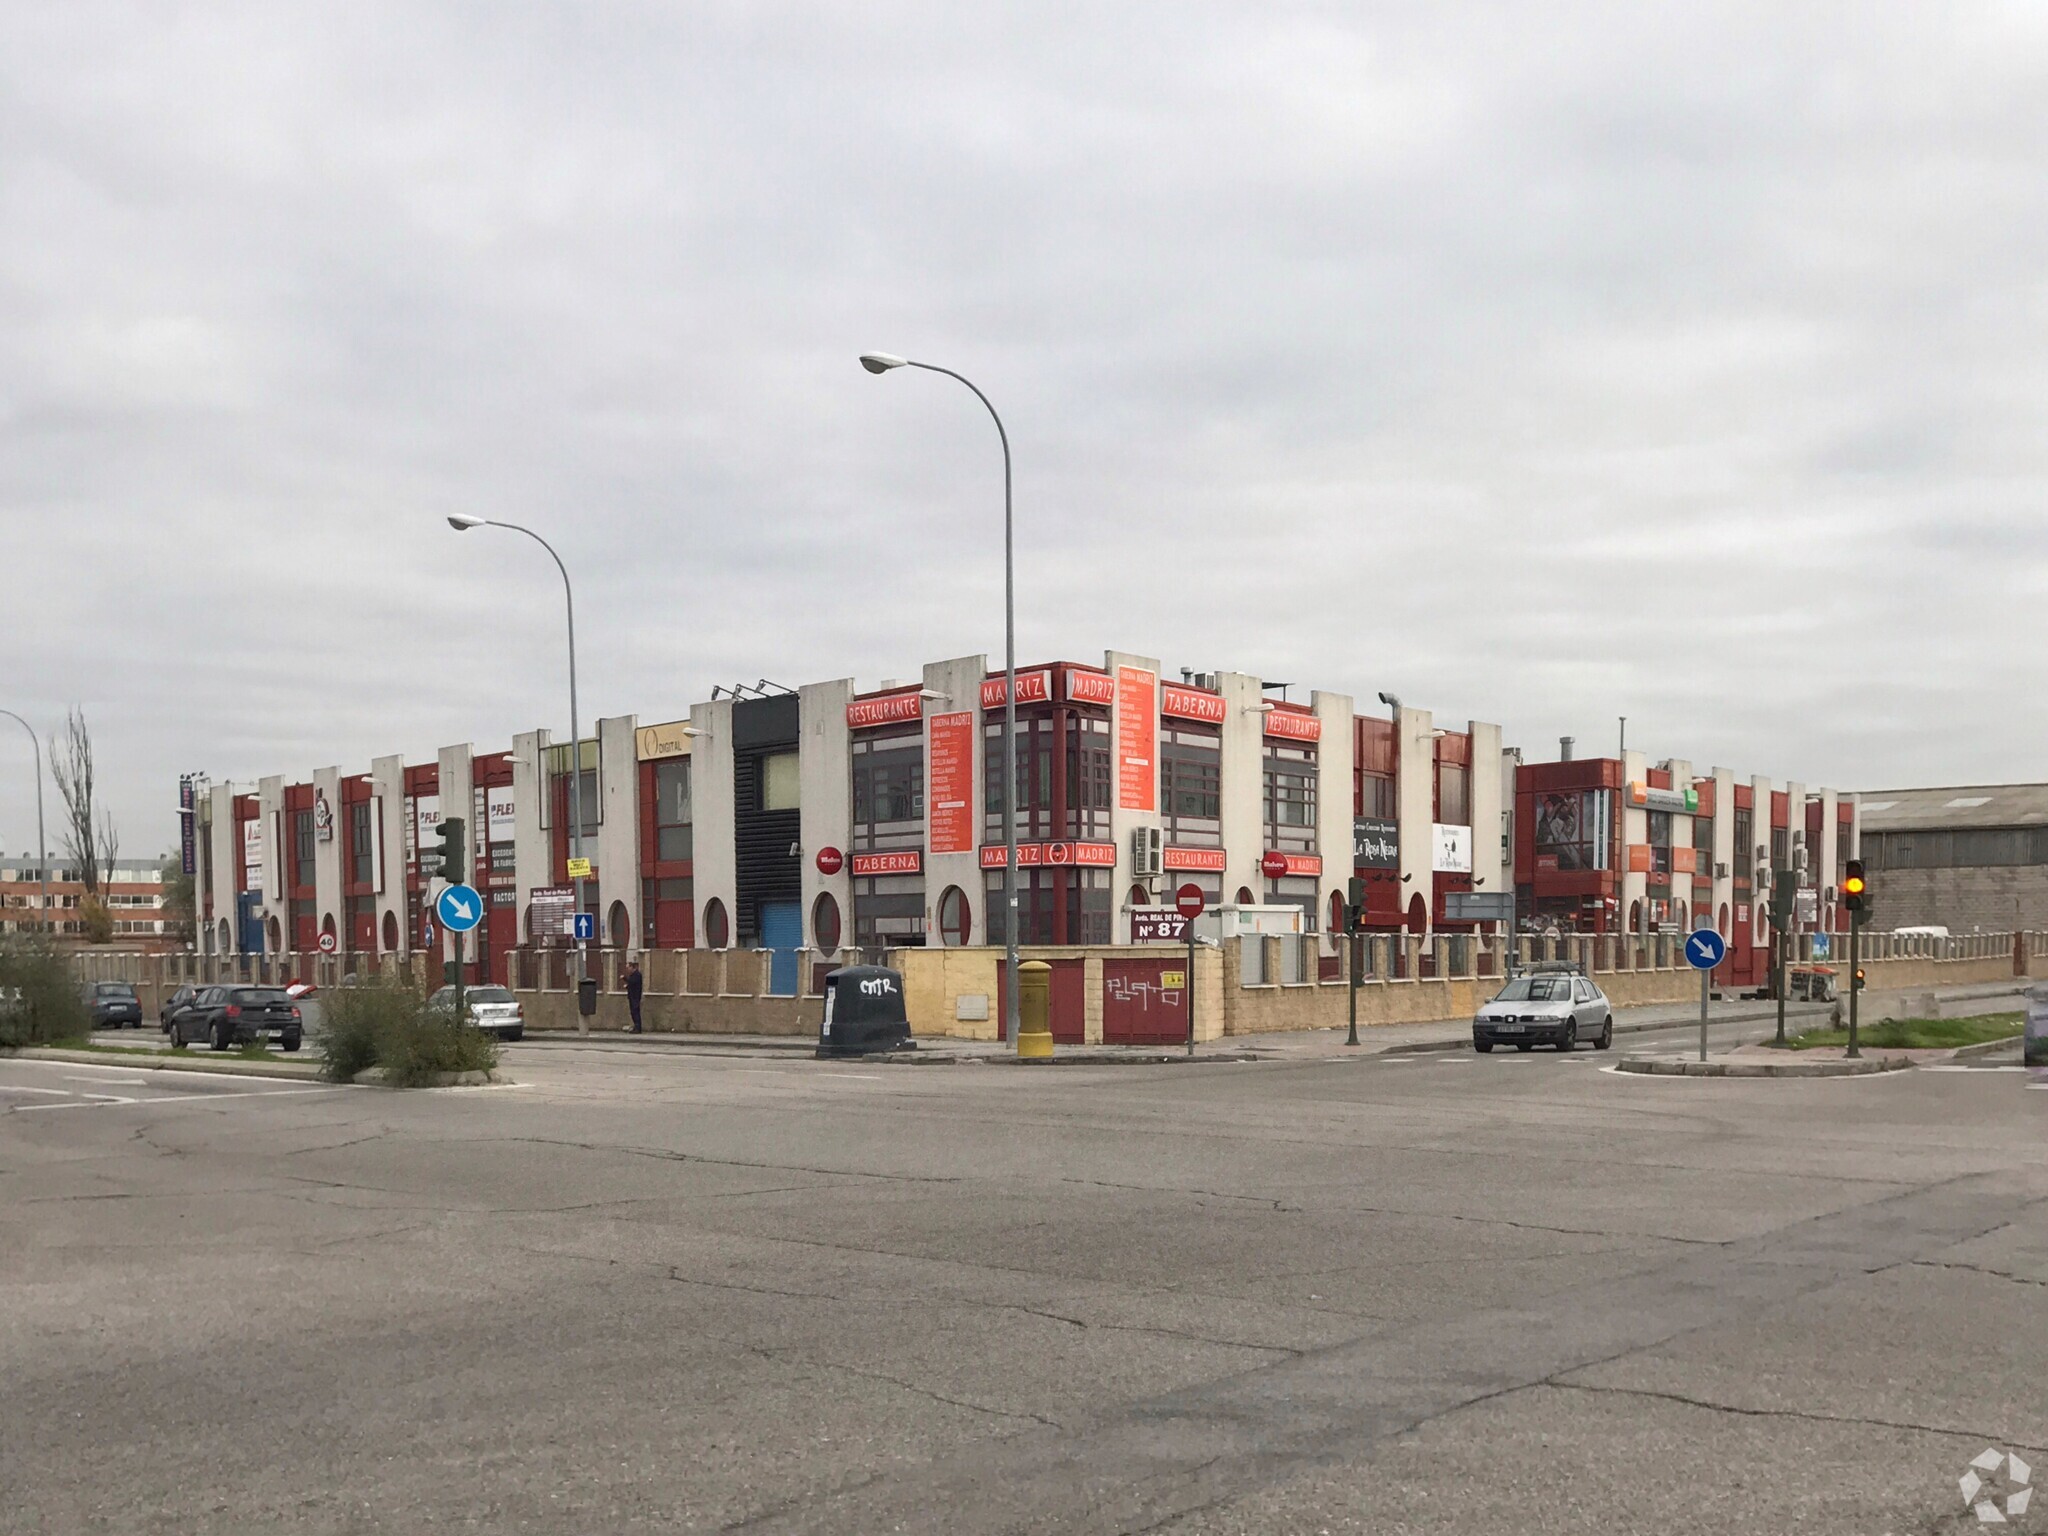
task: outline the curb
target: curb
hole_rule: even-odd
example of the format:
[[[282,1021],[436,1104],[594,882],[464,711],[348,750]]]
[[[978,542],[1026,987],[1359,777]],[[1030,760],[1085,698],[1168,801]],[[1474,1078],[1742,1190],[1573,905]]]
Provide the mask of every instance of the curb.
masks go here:
[[[1912,1063],[1904,1059],[1875,1057],[1858,1060],[1833,1060],[1809,1062],[1729,1061],[1689,1061],[1637,1057],[1624,1059],[1614,1064],[1614,1070],[1641,1075],[1747,1078],[1813,1078],[1859,1076],[1911,1069]]]
[[[1950,1060],[1969,1060],[1996,1054],[2024,1044],[2024,1033],[2016,1033],[2009,1037],[1956,1048],[1951,1054]]]
[[[248,1060],[231,1055],[215,1058],[210,1055],[184,1058],[152,1054],[140,1050],[86,1051],[55,1047],[26,1047],[10,1054],[17,1059],[43,1060],[145,1071],[181,1071],[301,1081],[327,1082],[316,1065]]]
[[[494,1071],[472,1070],[461,1072],[436,1074],[422,1082],[402,1086],[418,1088],[475,1087],[503,1081]],[[357,1074],[352,1081],[356,1085],[386,1088],[402,1092],[401,1086],[389,1082],[389,1068],[371,1067]]]
[[[1035,1067],[1107,1065],[1118,1066],[1223,1064],[1253,1062],[1271,1059],[1258,1053],[1243,1050],[1200,1053],[1191,1056],[1182,1051],[1141,1051],[1137,1054],[1099,1055],[1056,1054],[1048,1058],[1023,1058],[1012,1055],[994,1055],[956,1058],[963,1063],[1003,1066]]]

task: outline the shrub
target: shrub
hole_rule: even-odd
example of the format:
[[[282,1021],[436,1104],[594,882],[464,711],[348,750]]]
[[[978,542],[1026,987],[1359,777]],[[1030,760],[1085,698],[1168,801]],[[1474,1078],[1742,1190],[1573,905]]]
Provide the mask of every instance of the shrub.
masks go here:
[[[81,996],[80,984],[65,959],[41,936],[0,939],[0,1049],[88,1039],[91,1020]]]
[[[318,1040],[324,1076],[346,1082],[371,1066],[383,1067],[395,1086],[416,1086],[444,1073],[490,1070],[497,1062],[497,1041],[444,1010],[431,1007],[426,995],[411,976],[393,978],[373,977],[358,985],[323,991],[323,1027]]]

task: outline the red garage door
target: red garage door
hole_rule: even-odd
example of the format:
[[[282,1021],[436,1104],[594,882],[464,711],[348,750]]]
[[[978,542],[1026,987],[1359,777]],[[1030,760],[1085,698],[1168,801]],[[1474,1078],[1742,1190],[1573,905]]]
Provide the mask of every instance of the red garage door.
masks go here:
[[[1106,959],[1103,964],[1103,1039],[1105,1043],[1143,1045],[1184,1043],[1188,1034],[1186,959]]]
[[[1050,961],[1050,1028],[1055,1044],[1081,1045],[1085,1043],[1085,1009],[1086,1005],[1085,960],[1078,959]],[[998,963],[997,1026],[999,1034],[1006,1016],[1007,967]]]

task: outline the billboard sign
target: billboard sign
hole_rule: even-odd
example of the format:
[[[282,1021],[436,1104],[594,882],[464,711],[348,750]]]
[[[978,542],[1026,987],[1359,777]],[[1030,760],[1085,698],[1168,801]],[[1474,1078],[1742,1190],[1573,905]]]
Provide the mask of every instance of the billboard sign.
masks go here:
[[[1353,833],[1353,862],[1355,868],[1394,869],[1399,866],[1399,831],[1397,822],[1389,818],[1354,818]]]

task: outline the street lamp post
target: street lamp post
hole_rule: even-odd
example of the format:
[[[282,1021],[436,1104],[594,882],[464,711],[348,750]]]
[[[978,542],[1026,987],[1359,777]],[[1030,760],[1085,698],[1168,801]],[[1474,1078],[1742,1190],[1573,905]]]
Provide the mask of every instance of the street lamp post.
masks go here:
[[[447,523],[459,532],[478,527],[495,527],[523,533],[541,545],[553,560],[564,581],[567,624],[570,719],[571,723],[570,826],[571,858],[577,861],[583,858],[583,827],[580,807],[581,749],[576,680],[573,593],[568,574],[557,552],[541,535],[522,525],[458,514],[447,516]],[[586,949],[580,941],[574,944],[577,961],[579,1023],[581,1019],[581,984],[588,974]],[[584,877],[572,876],[575,913],[582,914],[585,900]]]
[[[48,925],[48,858],[44,824],[43,794],[39,739],[33,729],[23,717],[9,710],[0,709],[0,715],[4,715],[20,724],[30,737],[34,754],[39,855],[40,908],[36,927],[40,934]]]
[[[970,379],[948,368],[881,353],[862,354],[861,365],[874,375],[907,366],[950,376],[973,392],[990,414],[998,432],[1004,458],[1005,692],[1003,739],[1003,816],[1005,851],[1004,882],[1006,971],[1005,1038],[1014,1049],[1019,1043],[1020,998],[1019,993],[1016,801],[1016,706],[1012,468],[1010,446],[1002,420],[990,400]]]

